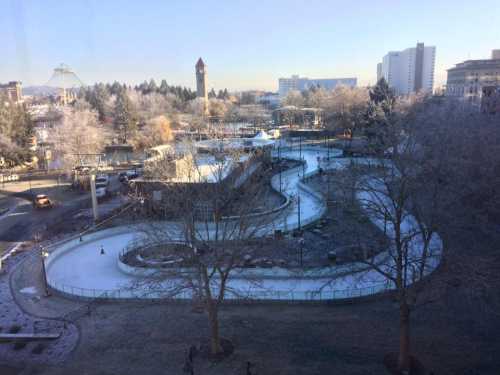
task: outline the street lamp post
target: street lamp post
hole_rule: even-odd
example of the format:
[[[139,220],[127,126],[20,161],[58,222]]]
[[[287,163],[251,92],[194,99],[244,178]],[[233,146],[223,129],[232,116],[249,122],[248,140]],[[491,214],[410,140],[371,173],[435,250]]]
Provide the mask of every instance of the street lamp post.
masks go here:
[[[282,176],[281,159],[281,142],[278,146],[278,151],[279,169],[279,182],[280,194],[282,191]]]
[[[298,230],[301,231],[301,205],[300,194],[298,191],[297,195],[298,209]]]
[[[32,175],[30,173],[29,176],[29,184],[30,196],[33,201],[33,195],[32,188],[31,179]]]
[[[302,236],[299,240],[299,253],[300,267],[304,266],[303,265],[303,246],[305,241],[303,237]]]
[[[49,287],[48,287],[46,271],[45,263],[45,259],[49,256],[49,253],[42,247],[41,246],[40,251],[42,267],[42,273],[45,291],[45,295],[46,297],[50,296]]]

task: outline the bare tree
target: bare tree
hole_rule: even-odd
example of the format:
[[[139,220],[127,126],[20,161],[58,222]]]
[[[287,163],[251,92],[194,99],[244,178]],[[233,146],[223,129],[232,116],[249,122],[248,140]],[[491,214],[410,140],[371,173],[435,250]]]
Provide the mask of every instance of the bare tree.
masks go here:
[[[153,224],[144,229],[145,234],[139,237],[136,244],[139,248],[156,246],[160,248],[163,258],[172,260],[172,266],[156,270],[139,282],[141,288],[169,297],[175,297],[185,292],[206,310],[211,336],[210,345],[212,355],[218,355],[223,351],[220,340],[218,311],[220,306],[228,294],[244,297],[244,292],[230,281],[242,268],[246,259],[252,255],[251,240],[266,233],[274,218],[273,214],[261,215],[255,213],[255,208],[262,205],[262,190],[264,186],[260,183],[258,171],[252,174],[253,166],[263,163],[258,151],[249,159],[238,150],[224,150],[223,154],[209,155],[198,155],[195,151],[185,152],[181,175],[172,176],[169,166],[159,166],[157,185],[165,199],[162,203],[171,218],[175,218],[177,224],[167,225],[162,222]],[[171,245],[180,242],[181,247]],[[171,177],[161,178],[161,174]]]
[[[397,159],[388,160],[378,160],[372,164],[364,165],[367,175],[359,179],[356,188],[356,194],[363,208],[370,218],[382,228],[389,241],[388,252],[389,256],[381,261],[380,257],[368,258],[363,261],[394,286],[399,304],[400,342],[398,363],[401,370],[409,369],[410,363],[410,313],[417,303],[417,295],[421,290],[418,283],[433,269],[438,261],[440,253],[440,240],[435,232],[436,228],[433,222],[428,223],[426,219],[435,217],[434,212],[437,196],[427,196],[425,203],[427,211],[421,208],[422,202],[416,199],[418,185],[415,181],[415,172],[413,163],[403,160],[403,155],[398,155]],[[430,213],[424,216],[424,211]]]
[[[391,158],[362,159],[352,165],[351,170],[357,182],[354,186],[346,186],[350,189],[354,189],[362,208],[376,225],[384,231],[388,241],[387,256],[368,258],[365,253],[359,255],[367,265],[387,282],[393,285],[399,305],[399,318],[400,336],[398,364],[400,370],[408,370],[410,366],[410,312],[421,304],[428,302],[429,294],[423,301],[419,296],[425,287],[424,278],[438,265],[442,250],[442,243],[437,232],[445,201],[443,190],[438,177],[429,179],[429,173],[434,176],[442,173],[442,166],[433,162],[425,153],[415,124],[410,125],[409,117],[401,113],[391,118],[392,122],[384,130],[383,138],[386,146],[390,146]]]

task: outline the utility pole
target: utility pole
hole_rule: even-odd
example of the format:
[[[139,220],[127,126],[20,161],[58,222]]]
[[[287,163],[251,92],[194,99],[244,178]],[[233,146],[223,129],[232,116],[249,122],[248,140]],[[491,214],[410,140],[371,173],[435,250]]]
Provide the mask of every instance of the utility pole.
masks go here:
[[[302,143],[301,138],[302,140],[301,134],[299,137],[299,158],[302,159]]]
[[[301,231],[301,207],[300,194],[301,193],[297,192],[298,202],[298,230]]]
[[[96,177],[95,172],[92,172],[90,176],[91,193],[94,221],[96,222],[98,219],[98,204],[96,194],[96,188],[95,181]]]
[[[281,165],[278,167],[280,168],[279,177],[279,182],[280,194],[282,191],[282,176]]]
[[[327,170],[326,173],[327,171],[327,206],[330,199],[330,171]]]
[[[29,188],[31,201],[34,203],[35,201],[33,194],[32,188],[32,184],[31,177],[32,179],[32,175],[31,172],[28,176],[29,180]]]

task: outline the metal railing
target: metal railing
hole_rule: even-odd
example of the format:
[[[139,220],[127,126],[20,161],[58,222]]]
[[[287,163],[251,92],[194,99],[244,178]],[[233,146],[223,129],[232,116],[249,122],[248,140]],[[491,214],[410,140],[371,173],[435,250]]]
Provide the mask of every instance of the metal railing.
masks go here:
[[[329,301],[349,299],[371,296],[388,291],[393,289],[388,282],[360,288],[353,288],[337,290],[331,289],[303,291],[291,290],[254,290],[236,293],[232,292],[226,292],[225,300],[232,302],[261,301],[285,301],[296,302],[319,301]],[[172,295],[167,290],[163,291],[159,290],[147,293],[141,290],[132,288],[114,289],[104,289],[84,288],[62,284],[49,280],[51,289],[70,297],[90,299],[125,300],[185,300],[194,298],[191,290],[185,290]]]

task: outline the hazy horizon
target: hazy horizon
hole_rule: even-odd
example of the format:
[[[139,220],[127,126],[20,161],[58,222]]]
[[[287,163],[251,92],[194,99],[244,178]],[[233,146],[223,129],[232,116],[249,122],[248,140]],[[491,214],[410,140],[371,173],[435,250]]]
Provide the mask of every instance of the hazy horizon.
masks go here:
[[[435,88],[446,82],[446,69],[466,59],[490,58],[491,49],[500,48],[500,18],[499,1],[483,0],[473,3],[448,0],[397,3],[387,0],[380,1],[376,4],[350,3],[342,1],[276,1],[263,5],[240,1],[184,1],[132,3],[111,1],[100,3],[96,1],[1,1],[3,11],[0,15],[0,31],[4,38],[4,60],[0,69],[0,82],[19,80],[26,86],[46,84],[54,68],[61,63],[68,64],[85,84],[118,81],[133,85],[152,78],[156,80],[166,79],[169,84],[195,87],[194,66],[200,55],[208,66],[208,87],[218,89],[227,88],[232,91],[256,89],[277,91],[278,78],[295,74],[311,78],[333,78],[356,77],[360,86],[376,83],[376,65],[387,52],[412,47],[419,41],[436,47]]]

